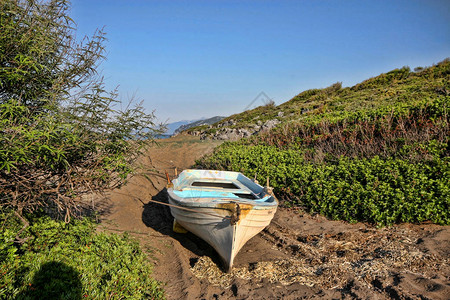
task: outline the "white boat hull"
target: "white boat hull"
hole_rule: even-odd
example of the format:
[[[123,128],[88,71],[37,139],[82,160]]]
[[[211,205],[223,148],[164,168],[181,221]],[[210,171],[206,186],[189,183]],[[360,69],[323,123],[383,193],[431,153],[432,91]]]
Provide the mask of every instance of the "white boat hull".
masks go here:
[[[214,248],[223,260],[227,271],[231,270],[236,255],[249,239],[256,235],[262,230],[269,225],[276,211],[278,202],[272,194],[267,193],[265,189],[239,173],[218,171],[188,170],[181,173],[179,178],[173,181],[173,186],[168,187],[169,202],[171,206],[171,212],[177,223],[189,231],[203,239]],[[195,183],[200,181],[204,184],[200,187]],[[254,199],[244,198],[253,195]]]
[[[171,207],[171,212],[177,222],[187,230],[200,237],[213,247],[223,260],[227,271],[231,270],[235,257],[248,240],[252,238],[269,225],[276,211],[276,207],[262,210],[257,210],[250,207],[242,209],[241,218],[236,224],[232,225],[230,219],[211,216],[212,214],[232,218],[232,211],[221,208],[197,208],[197,212],[191,212]],[[175,204],[173,200],[169,198],[169,203]]]

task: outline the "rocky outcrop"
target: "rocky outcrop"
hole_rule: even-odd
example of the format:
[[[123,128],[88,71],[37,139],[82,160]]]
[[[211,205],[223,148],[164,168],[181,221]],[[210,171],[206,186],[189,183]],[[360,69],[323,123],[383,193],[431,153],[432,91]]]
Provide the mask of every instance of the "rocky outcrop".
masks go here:
[[[224,119],[226,117],[220,116],[216,116],[211,118],[199,120],[183,125],[182,125],[177,129],[174,132],[175,135],[180,133],[190,128],[198,126],[206,125],[210,125],[218,122]]]
[[[206,130],[198,131],[194,131],[189,133],[196,136],[200,136],[200,139],[229,140],[234,141],[243,138],[252,136],[261,132],[269,130],[273,128],[278,125],[281,121],[277,119],[268,120],[264,122],[260,121],[255,122],[257,123],[245,128],[229,128],[234,125],[235,127],[236,123],[233,119],[220,123],[215,126],[211,126]],[[218,129],[216,130],[211,133],[211,129]]]

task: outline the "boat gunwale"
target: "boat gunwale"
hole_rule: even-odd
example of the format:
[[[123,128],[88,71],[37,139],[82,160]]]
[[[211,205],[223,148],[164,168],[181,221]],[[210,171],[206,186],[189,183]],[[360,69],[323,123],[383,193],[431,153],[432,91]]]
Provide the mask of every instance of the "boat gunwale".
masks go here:
[[[216,208],[218,204],[235,203],[248,205],[252,205],[252,209],[260,210],[264,210],[271,209],[278,206],[278,200],[273,196],[268,197],[268,199],[264,201],[253,200],[241,198],[227,198],[223,197],[217,198],[213,197],[209,198],[186,198],[180,197],[173,193],[172,188],[168,188],[168,194],[172,201],[176,202],[175,204],[180,206],[187,207],[194,207],[199,208],[203,207],[208,208]],[[269,199],[273,199],[270,202]],[[198,200],[201,199],[201,201]]]

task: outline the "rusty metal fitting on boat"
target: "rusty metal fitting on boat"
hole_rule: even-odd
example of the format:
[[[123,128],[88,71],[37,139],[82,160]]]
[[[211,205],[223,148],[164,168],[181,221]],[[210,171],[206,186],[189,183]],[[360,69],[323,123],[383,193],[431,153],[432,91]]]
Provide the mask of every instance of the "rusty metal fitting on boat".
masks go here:
[[[167,171],[168,170],[165,170],[166,180],[167,178],[167,183],[166,188],[168,189],[173,187],[173,184],[171,180],[170,181],[170,177]]]
[[[231,217],[230,223],[231,225],[235,225],[240,220],[241,210],[240,205],[237,203],[233,203],[236,205],[235,208],[235,213],[234,211]]]

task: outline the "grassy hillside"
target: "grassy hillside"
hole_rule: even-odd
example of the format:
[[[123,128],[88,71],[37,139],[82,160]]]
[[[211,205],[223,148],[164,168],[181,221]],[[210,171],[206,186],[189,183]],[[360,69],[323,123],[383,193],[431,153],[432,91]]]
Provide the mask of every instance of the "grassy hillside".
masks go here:
[[[352,87],[342,88],[341,83],[336,83],[327,88],[307,90],[299,94],[290,100],[278,106],[271,105],[263,106],[238,114],[233,115],[215,124],[212,128],[202,127],[195,127],[188,130],[190,132],[201,130],[213,133],[232,120],[233,124],[230,128],[251,128],[257,123],[275,119],[281,121],[281,124],[293,122],[315,122],[325,119],[330,120],[345,118],[348,114],[362,111],[369,112],[381,109],[387,111],[400,106],[407,107],[428,99],[433,99],[450,93],[449,73],[450,69],[450,60],[447,59],[430,68],[416,68],[417,71],[411,71],[409,67],[403,67],[364,81]]]
[[[212,154],[198,162],[199,167],[223,169],[240,171],[263,182],[268,175],[277,194],[289,205],[300,205],[313,212],[318,212],[331,218],[352,221],[364,221],[385,225],[400,222],[421,222],[429,220],[439,224],[450,224],[450,160],[449,155],[450,61],[446,60],[436,65],[413,73],[407,68],[398,69],[365,81],[350,88],[341,88],[339,83],[324,89],[305,91],[284,104],[274,107],[262,107],[239,115],[231,116],[237,126],[251,126],[255,120],[277,118],[282,121],[276,128],[237,142],[226,142]]]

